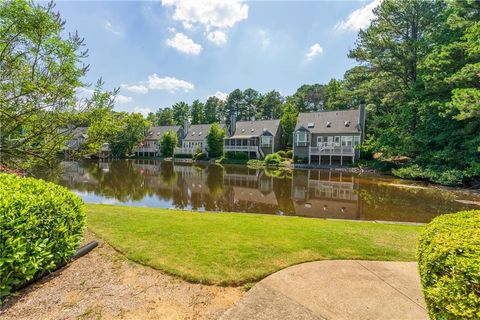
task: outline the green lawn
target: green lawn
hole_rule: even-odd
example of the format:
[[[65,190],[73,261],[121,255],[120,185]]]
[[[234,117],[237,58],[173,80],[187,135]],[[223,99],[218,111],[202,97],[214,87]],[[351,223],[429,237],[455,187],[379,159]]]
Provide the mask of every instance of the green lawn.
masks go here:
[[[131,259],[192,281],[212,284],[235,285],[256,281],[282,268],[307,261],[327,259],[352,259],[413,261],[416,242],[421,227],[417,226],[345,221],[337,221],[252,214],[226,213],[199,213],[187,211],[103,205],[87,205],[88,225],[92,231]]]

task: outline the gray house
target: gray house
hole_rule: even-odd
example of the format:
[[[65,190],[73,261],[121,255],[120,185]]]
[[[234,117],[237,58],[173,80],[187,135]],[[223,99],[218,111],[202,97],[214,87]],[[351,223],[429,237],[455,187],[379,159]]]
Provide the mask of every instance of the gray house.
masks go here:
[[[330,165],[342,165],[346,163],[353,163],[360,156],[360,152],[354,147],[363,142],[364,136],[365,114],[365,108],[363,104],[356,110],[321,111],[323,112],[299,113],[296,126],[293,136],[293,146],[294,158],[298,160],[300,159],[309,164]]]
[[[187,126],[189,125],[185,124],[186,130],[184,133],[184,136],[181,142],[179,147],[175,149],[175,154],[188,154],[192,155],[199,149],[204,152],[208,152],[207,136],[211,128],[212,124],[198,124]]]
[[[172,131],[176,133],[179,141],[183,140],[183,130],[181,126],[153,126],[148,129],[145,133],[144,139],[134,151],[136,157],[156,157],[160,155],[160,139],[162,138],[163,134],[169,131]]]
[[[235,121],[235,117],[233,117],[229,129],[229,136],[224,139],[224,152],[244,152],[253,158],[262,159],[267,155],[276,152],[282,148],[282,138],[281,140],[282,130],[280,120],[267,120],[245,121]]]
[[[68,135],[68,139],[65,142],[66,149],[69,151],[75,151],[80,150],[85,143],[88,138],[88,127],[76,127],[78,128],[69,129],[65,129],[63,130],[64,134]]]

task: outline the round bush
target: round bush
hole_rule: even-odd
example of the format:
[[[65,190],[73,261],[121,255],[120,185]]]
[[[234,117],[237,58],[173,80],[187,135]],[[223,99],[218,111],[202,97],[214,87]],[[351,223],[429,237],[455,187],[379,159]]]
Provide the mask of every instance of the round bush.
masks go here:
[[[286,153],[286,157],[289,159],[292,159],[293,155],[293,151],[292,150],[288,150]]]
[[[276,152],[281,158],[286,158],[286,152],[282,150],[280,150]]]
[[[464,211],[453,214],[442,215],[432,220],[421,233],[417,250],[419,268],[425,299],[431,319],[480,319],[480,209],[472,211]]]
[[[265,164],[270,165],[278,165],[282,163],[283,163],[283,158],[282,160],[281,156],[276,153],[272,153],[274,154],[268,154],[265,158],[264,160]]]
[[[0,299],[35,277],[53,270],[60,264],[69,260],[82,240],[85,221],[82,200],[64,187],[31,178],[24,178],[8,174],[0,174],[0,279]]]

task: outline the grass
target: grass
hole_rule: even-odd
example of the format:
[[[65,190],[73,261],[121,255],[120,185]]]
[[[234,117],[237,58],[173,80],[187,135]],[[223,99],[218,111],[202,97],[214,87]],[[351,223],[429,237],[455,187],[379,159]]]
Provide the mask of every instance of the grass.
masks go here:
[[[162,270],[190,281],[223,285],[238,285],[257,281],[266,276],[285,267],[303,262],[327,259],[353,259],[413,261],[416,243],[421,227],[410,225],[386,224],[367,222],[320,220],[296,217],[283,217],[253,214],[227,213],[199,213],[187,211],[87,204],[88,226],[93,232],[123,253],[131,260]]]

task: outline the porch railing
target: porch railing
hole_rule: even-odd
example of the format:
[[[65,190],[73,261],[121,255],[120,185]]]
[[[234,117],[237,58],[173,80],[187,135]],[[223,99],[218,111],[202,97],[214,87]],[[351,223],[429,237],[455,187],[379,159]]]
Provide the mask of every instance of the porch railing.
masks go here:
[[[224,151],[254,151],[254,152],[258,151],[258,146],[244,145],[224,145]]]
[[[354,155],[355,151],[354,147],[350,146],[338,146],[326,145],[322,145],[320,146],[314,147],[310,147],[310,154],[313,155]]]
[[[174,153],[177,154],[193,154],[199,149],[197,148],[181,147],[177,147],[174,149]]]

